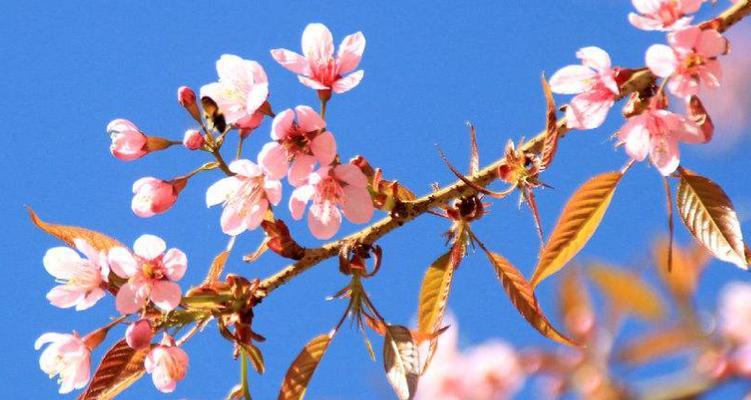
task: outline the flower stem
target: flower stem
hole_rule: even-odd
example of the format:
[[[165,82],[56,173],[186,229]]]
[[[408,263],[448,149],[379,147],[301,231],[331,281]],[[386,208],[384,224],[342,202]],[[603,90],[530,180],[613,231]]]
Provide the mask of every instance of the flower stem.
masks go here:
[[[248,380],[248,357],[243,350],[241,353],[241,369],[240,374],[241,384],[241,388],[243,395],[244,400],[252,400],[249,389]]]

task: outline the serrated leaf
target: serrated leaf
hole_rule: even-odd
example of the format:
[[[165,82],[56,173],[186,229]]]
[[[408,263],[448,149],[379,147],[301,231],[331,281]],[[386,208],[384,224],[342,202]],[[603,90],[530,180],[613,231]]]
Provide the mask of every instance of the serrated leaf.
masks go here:
[[[150,350],[148,347],[139,350],[135,350],[128,346],[124,339],[117,342],[112,348],[107,351],[87,388],[78,398],[78,400],[107,400],[112,399],[144,375],[144,361]]]
[[[730,200],[720,186],[706,178],[681,169],[680,171],[681,177],[676,200],[679,213],[684,224],[696,239],[713,254],[719,259],[734,264],[740,268],[747,270],[748,266],[745,254],[745,247],[739,221]]]
[[[510,262],[500,255],[484,249],[505,291],[512,303],[526,320],[539,332],[545,336],[559,343],[571,346],[576,346],[577,344],[557,330],[546,317],[537,300],[532,287],[524,277]]]
[[[689,327],[679,325],[672,327],[664,328],[632,340],[624,345],[624,347],[618,352],[617,357],[620,361],[633,365],[638,364],[646,364],[658,358],[664,357],[687,351],[691,351],[700,336]]]
[[[454,262],[456,258],[452,256],[453,251],[450,251],[441,256],[430,265],[424,276],[419,296],[418,317],[418,331],[425,333],[433,333],[439,326],[443,318],[447,303],[454,271],[456,266]]]
[[[556,113],[556,107],[551,89],[543,73],[541,80],[546,102],[546,125],[545,129],[546,133],[541,154],[541,159],[540,170],[544,170],[551,164],[557,150],[559,135]]]
[[[215,283],[220,277],[223,271],[230,253],[230,252],[225,250],[218,254],[213,260],[206,277],[204,281],[205,284]]]
[[[384,367],[389,381],[395,392],[400,400],[412,400],[416,392],[419,378],[419,369],[420,363],[418,350],[409,329],[405,327],[396,325],[387,325],[386,334],[384,337],[383,354]]]
[[[611,305],[621,310],[630,312],[643,319],[651,321],[655,321],[664,317],[665,311],[662,301],[655,291],[634,273],[603,264],[594,264],[589,266],[588,271],[591,280],[610,301]]]
[[[324,355],[334,335],[334,330],[328,334],[319,335],[308,342],[289,368],[282,384],[278,398],[280,400],[296,400],[303,399],[310,381],[316,368]]]
[[[618,183],[623,176],[622,172],[608,172],[590,179],[575,192],[565,206],[554,229],[540,254],[539,260],[531,280],[531,287],[536,287],[542,280],[560,270],[580,251],[592,236],[598,227],[611,201]]]
[[[46,222],[40,219],[31,207],[28,207],[27,210],[32,221],[35,225],[47,233],[63,241],[71,247],[75,247],[74,240],[79,238],[84,240],[90,245],[96,249],[102,251],[107,251],[114,247],[126,247],[115,239],[101,233],[81,227],[55,224]]]

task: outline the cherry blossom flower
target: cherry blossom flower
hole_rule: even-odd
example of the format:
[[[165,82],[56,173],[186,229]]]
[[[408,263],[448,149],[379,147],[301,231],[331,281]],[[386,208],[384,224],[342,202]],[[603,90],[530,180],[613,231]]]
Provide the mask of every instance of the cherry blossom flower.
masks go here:
[[[593,129],[598,127],[603,123],[619,92],[619,88],[615,78],[615,72],[611,67],[611,61],[608,53],[597,47],[584,47],[577,52],[577,57],[582,60],[582,65],[569,65],[558,70],[550,79],[551,90],[556,93],[563,94],[577,94],[567,106],[565,113],[568,127],[574,129]]]
[[[321,91],[340,93],[346,92],[358,85],[364,76],[364,70],[359,70],[350,74],[359,65],[366,44],[364,35],[360,32],[346,36],[341,43],[335,59],[332,34],[326,26],[320,23],[311,23],[305,29],[302,36],[302,55],[286,49],[275,49],[271,50],[272,57],[285,68],[298,75],[299,81],[306,86]]]
[[[201,132],[195,129],[188,129],[185,133],[183,139],[183,145],[190,150],[197,150],[201,148],[205,144],[205,140]]]
[[[521,365],[512,347],[505,343],[498,341],[492,341],[470,348],[464,355],[464,384],[465,392],[463,398],[475,400],[496,399],[503,399],[510,398],[521,389],[525,378]]]
[[[697,12],[700,8],[704,0],[632,0],[632,4],[641,15],[634,13],[629,13],[628,18],[632,25],[643,30],[658,30],[662,31],[679,29],[687,27],[693,18],[685,15]]]
[[[126,330],[125,336],[126,342],[130,347],[137,350],[138,349],[144,348],[150,345],[153,334],[153,329],[148,319],[141,319],[130,324]]]
[[[277,205],[282,199],[281,184],[279,180],[271,179],[264,174],[263,169],[251,161],[243,159],[234,161],[228,167],[236,175],[219,180],[208,188],[206,195],[206,203],[208,207],[222,203],[224,208],[220,221],[222,231],[226,234],[234,236],[238,235],[246,230],[256,229],[264,219],[270,204]]]
[[[268,78],[262,66],[255,61],[246,60],[234,55],[225,54],[215,63],[220,81],[202,86],[200,90],[201,97],[208,96],[214,101],[223,113],[227,123],[242,129],[255,129],[262,121],[263,115],[258,109],[266,102],[268,95]]]
[[[272,179],[279,179],[286,175],[289,168],[289,181],[294,186],[299,186],[305,183],[309,174],[313,171],[316,161],[323,166],[329,165],[336,157],[336,144],[333,134],[326,130],[325,121],[310,106],[296,106],[295,110],[287,109],[276,115],[272,124],[271,136],[274,140],[263,147],[258,157],[260,166],[264,169],[267,176]]]
[[[722,287],[718,308],[718,315],[720,330],[725,336],[739,343],[751,343],[751,284],[743,282],[732,282]]]
[[[711,88],[719,87],[722,74],[721,65],[715,58],[728,51],[728,42],[720,33],[713,29],[703,30],[698,27],[691,27],[668,34],[668,40],[671,46],[659,44],[652,45],[646,52],[645,61],[650,70],[659,77],[670,79],[666,86],[676,96],[684,98],[698,94],[701,84]]]
[[[59,393],[64,394],[68,393],[75,389],[83,388],[90,379],[90,351],[83,339],[79,337],[77,333],[68,334],[48,332],[40,336],[36,341],[34,346],[37,351],[45,344],[50,343],[40,356],[39,364],[41,369],[51,377],[59,376],[58,380],[60,384]]]
[[[702,143],[707,140],[700,128],[682,116],[663,109],[649,108],[641,114],[629,118],[617,134],[619,141],[625,145],[626,152],[633,160],[642,161],[649,155],[651,162],[655,165],[662,175],[667,176],[673,173],[679,165],[680,161],[678,144],[680,141],[690,143]]]
[[[175,282],[181,279],[187,268],[187,257],[181,250],[174,248],[167,250],[165,242],[157,236],[145,234],[139,237],[134,244],[132,254],[128,249],[121,247],[112,248],[109,252],[108,259],[112,271],[119,276],[128,280],[119,290],[116,297],[116,307],[118,311],[124,314],[134,313],[142,309],[149,300],[157,307],[163,311],[170,311],[176,308],[180,302],[181,296],[181,289]]]
[[[123,119],[116,119],[107,124],[107,131],[110,135],[112,142],[110,149],[111,153],[117,158],[123,161],[131,161],[142,157],[148,153],[147,147],[148,139],[133,122]]]
[[[187,353],[183,350],[175,345],[174,339],[166,334],[164,334],[161,344],[156,346],[150,351],[145,360],[144,364],[146,372],[152,375],[152,380],[156,388],[163,393],[170,393],[174,391],[178,382],[186,377],[189,360]]]
[[[47,293],[47,299],[55,306],[62,308],[69,308],[75,306],[78,311],[90,308],[105,295],[109,270],[104,253],[99,252],[82,239],[74,239],[75,248],[87,258],[83,258],[74,250],[67,247],[56,247],[48,250],[43,259],[43,265],[48,272],[62,283],[55,287]]]
[[[131,205],[133,211],[137,216],[145,218],[168,211],[175,203],[181,190],[186,186],[187,179],[177,179],[170,181],[166,181],[152,177],[143,177],[134,182],[132,190],[134,194]]]
[[[301,219],[308,201],[312,201],[308,218],[308,224],[313,236],[319,239],[328,239],[335,235],[341,224],[342,219],[340,209],[348,220],[354,223],[365,223],[371,219],[374,209],[368,189],[367,178],[358,167],[350,164],[341,164],[334,167],[323,167],[309,176],[306,184],[295,189],[290,199],[289,206],[293,218],[297,220]]]

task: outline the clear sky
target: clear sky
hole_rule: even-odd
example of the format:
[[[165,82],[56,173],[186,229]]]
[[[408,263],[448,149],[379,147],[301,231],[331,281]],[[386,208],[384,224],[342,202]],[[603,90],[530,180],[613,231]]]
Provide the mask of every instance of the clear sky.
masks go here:
[[[3,2],[0,18],[0,60],[3,124],[0,190],[2,194],[0,246],[5,279],[0,299],[2,358],[0,398],[54,398],[58,388],[39,368],[33,342],[43,331],[91,331],[115,313],[111,297],[87,312],[57,309],[49,305],[44,296],[54,283],[40,262],[46,250],[60,243],[32,226],[22,206],[31,204],[44,219],[95,228],[130,244],[142,233],[154,233],[188,253],[189,265],[182,287],[201,281],[211,260],[227,242],[218,225],[219,210],[204,208],[204,191],[219,175],[206,173],[192,180],[172,212],[149,219],[138,219],[130,210],[131,182],[147,174],[170,179],[207,161],[206,155],[173,149],[127,164],[114,159],[108,152],[107,122],[121,116],[132,120],[148,133],[179,139],[192,121],[174,101],[178,85],[199,86],[216,80],[215,61],[225,52],[261,62],[270,77],[271,101],[277,110],[301,104],[317,105],[316,95],[273,61],[268,49],[280,47],[298,50],[301,32],[309,22],[323,22],[332,30],[336,44],[347,34],[361,30],[368,40],[362,65],[366,76],[358,88],[331,100],[327,125],[335,133],[343,158],[361,154],[422,195],[433,181],[447,184],[455,180],[441,162],[434,145],[439,144],[458,165],[466,165],[468,147],[465,120],[476,123],[483,162],[499,157],[508,138],[530,137],[542,128],[544,104],[538,76],[574,62],[577,48],[594,44],[609,51],[616,65],[641,66],[646,47],[665,40],[662,34],[637,31],[625,21],[631,6],[626,0],[510,1],[440,2],[285,2]],[[269,339],[262,345],[268,369],[264,376],[251,375],[251,389],[256,399],[274,398],[286,369],[305,341],[332,328],[346,304],[323,299],[347,284],[334,262],[326,262],[275,293],[257,309],[254,328]],[[619,264],[646,267],[649,242],[665,231],[665,208],[661,182],[656,170],[642,163],[632,170],[622,184],[600,229],[581,254],[581,259],[604,259]],[[386,252],[382,272],[365,285],[388,321],[406,324],[414,318],[421,277],[431,261],[443,252],[444,220],[426,215],[379,242]],[[462,345],[472,345],[496,336],[517,346],[554,345],[538,335],[513,309],[482,255],[470,255],[457,274],[450,303],[462,326]],[[559,158],[544,180],[556,188],[537,193],[544,229],[550,231],[565,200],[590,175],[622,167],[627,157],[609,139],[622,122],[616,107],[607,123],[598,130],[572,133],[561,143]],[[372,364],[356,330],[343,329],[318,370],[308,392],[311,399],[390,398],[380,361]],[[238,364],[231,360],[231,347],[212,326],[185,346],[191,358],[190,372],[175,392],[162,398],[218,399],[237,382]],[[718,181],[736,204],[748,235],[751,199],[746,172],[750,167],[747,132],[729,145],[684,149],[683,164]],[[514,200],[494,203],[491,215],[474,225],[476,233],[530,276],[539,244],[527,209],[517,210]],[[241,235],[228,270],[251,277],[264,277],[286,264],[270,253],[253,265],[242,264],[240,256],[253,250],[262,236],[258,231]],[[700,288],[700,304],[713,308],[717,291],[727,280],[748,280],[748,275],[728,264],[713,261]],[[148,377],[135,384],[121,398],[158,398]],[[246,153],[254,153],[268,140],[269,120],[248,140]],[[553,278],[540,286],[543,307],[553,313]],[[303,223],[289,224],[304,245],[317,245]],[[714,140],[728,143],[743,126],[719,128]],[[679,243],[689,241],[682,227],[677,228]],[[529,384],[520,397],[534,396]],[[342,235],[358,228],[345,224]],[[627,371],[638,378],[645,373]],[[285,202],[291,190],[285,185]]]

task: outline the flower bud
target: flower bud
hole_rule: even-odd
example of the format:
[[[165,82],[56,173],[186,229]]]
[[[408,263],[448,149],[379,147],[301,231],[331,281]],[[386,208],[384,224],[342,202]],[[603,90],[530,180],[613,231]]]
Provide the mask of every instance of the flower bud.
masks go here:
[[[190,150],[198,150],[203,146],[205,142],[204,138],[201,133],[201,132],[195,129],[187,129],[184,135],[183,141],[183,145]]]
[[[108,124],[107,131],[110,135],[112,142],[110,149],[111,153],[117,158],[123,161],[130,161],[140,158],[148,153],[147,144],[148,140],[147,136],[143,134],[135,124],[130,121],[123,119],[115,119]]]
[[[186,86],[180,86],[177,91],[177,97],[178,103],[188,111],[195,120],[200,122],[201,118],[196,101],[196,95],[194,91],[190,88]]]
[[[125,334],[125,340],[130,347],[136,350],[144,348],[150,345],[153,335],[153,331],[150,322],[146,319],[141,319],[129,325]]]
[[[188,181],[184,179],[179,179],[171,181],[166,181],[151,177],[145,177],[136,181],[133,186],[133,190],[134,196],[132,202],[132,209],[134,213],[140,217],[147,218],[167,211],[173,206],[177,199],[179,193]]]

